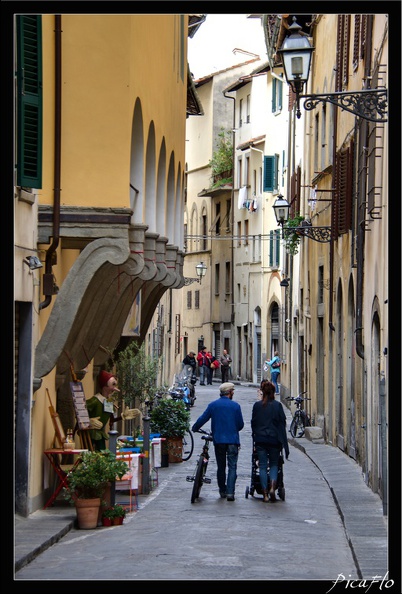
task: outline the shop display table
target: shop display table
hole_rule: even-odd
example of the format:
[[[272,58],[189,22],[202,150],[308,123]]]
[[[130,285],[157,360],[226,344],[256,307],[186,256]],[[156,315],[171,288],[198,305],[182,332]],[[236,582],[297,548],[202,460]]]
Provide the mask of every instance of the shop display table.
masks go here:
[[[51,448],[44,451],[45,456],[47,457],[59,480],[56,489],[45,505],[44,509],[52,505],[63,487],[67,487],[67,477],[68,473],[63,470],[61,463],[62,456],[73,455],[77,455],[76,459],[72,465],[70,471],[75,469],[81,461],[81,453],[89,451],[86,449],[73,449]]]

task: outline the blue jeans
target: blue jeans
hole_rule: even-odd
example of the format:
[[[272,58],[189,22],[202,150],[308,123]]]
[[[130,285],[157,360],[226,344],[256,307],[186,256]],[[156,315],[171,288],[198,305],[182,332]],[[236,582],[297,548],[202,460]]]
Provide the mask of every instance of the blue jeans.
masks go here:
[[[281,451],[278,447],[273,447],[267,444],[260,443],[256,445],[256,452],[259,464],[259,473],[261,486],[264,491],[268,489],[268,460],[269,462],[269,475],[271,481],[277,481],[278,475],[278,466],[280,451]]]
[[[273,370],[271,370],[271,380],[275,387],[275,391],[278,395],[279,392],[278,383],[278,377],[280,374],[281,373]]]
[[[235,495],[235,485],[237,477],[237,464],[239,448],[240,446],[236,444],[215,444],[214,446],[217,465],[217,480],[220,493],[227,493],[227,495]],[[228,468],[227,479],[226,476],[226,463],[227,461]]]
[[[206,366],[202,365],[201,367],[200,365],[200,384],[203,384],[208,383],[208,374],[209,368]]]

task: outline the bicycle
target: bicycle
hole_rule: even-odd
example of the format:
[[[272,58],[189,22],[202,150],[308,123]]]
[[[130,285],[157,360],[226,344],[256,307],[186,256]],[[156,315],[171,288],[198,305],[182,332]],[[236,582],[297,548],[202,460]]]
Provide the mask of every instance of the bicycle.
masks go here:
[[[185,461],[189,460],[192,455],[194,448],[194,438],[192,432],[189,430],[187,430],[182,439],[183,444],[182,451],[182,460]]]
[[[209,448],[212,441],[213,441],[212,432],[199,429],[198,432],[203,434],[201,438],[204,442],[202,450],[197,461],[194,474],[186,477],[186,481],[193,482],[193,487],[191,497],[191,503],[194,503],[199,498],[201,489],[203,484],[211,484],[211,479],[206,476],[206,473],[210,456],[209,453]]]
[[[296,408],[293,418],[291,422],[289,430],[293,438],[300,438],[304,435],[306,426],[311,426],[310,418],[306,411],[302,409],[302,402],[305,400],[311,400],[311,398],[303,397],[301,395],[308,393],[305,391],[300,393],[297,397],[288,397],[285,399],[296,402]]]

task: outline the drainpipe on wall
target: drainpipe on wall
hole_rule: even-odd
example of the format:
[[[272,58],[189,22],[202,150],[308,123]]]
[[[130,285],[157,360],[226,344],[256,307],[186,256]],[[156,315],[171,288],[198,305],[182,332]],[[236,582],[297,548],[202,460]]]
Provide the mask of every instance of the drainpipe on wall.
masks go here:
[[[360,178],[361,187],[358,193],[358,203],[357,216],[359,217],[357,231],[357,270],[356,309],[356,353],[362,359],[364,359],[363,329],[363,293],[364,271],[365,230],[365,209],[366,207],[365,198],[367,190],[367,176],[365,175]],[[372,30],[373,18],[370,14],[367,19],[367,41],[365,71],[364,76],[366,81],[370,79],[371,70],[370,66],[371,62],[372,42]],[[362,132],[359,142],[360,146],[363,138],[363,146],[368,148],[368,141],[369,125],[366,119],[362,125]],[[364,149],[364,156],[363,171],[367,173],[367,164],[368,156],[367,149]]]
[[[233,145],[232,174],[233,178],[232,182],[231,203],[231,219],[232,235],[231,258],[231,292],[232,296],[231,301],[231,323],[233,326],[235,321],[234,298],[234,198],[235,176],[235,97],[232,97],[226,94],[226,91],[223,91],[224,97],[233,101],[233,122],[232,133]]]
[[[335,214],[334,201],[336,197],[334,186],[334,176],[332,177],[332,190],[333,188],[331,207],[331,228],[330,251],[329,271],[330,275],[329,296],[329,326],[330,330],[335,331],[335,328],[333,324],[333,306],[334,284],[334,244]],[[336,173],[337,145],[336,141],[337,135],[338,108],[334,108],[333,142],[333,163],[332,168]]]
[[[43,277],[43,293],[46,299],[39,304],[39,310],[46,308],[51,302],[52,296],[54,293],[54,278],[52,270],[54,257],[56,261],[56,251],[59,243],[60,229],[60,197],[61,143],[61,15],[55,15],[55,143],[54,166],[54,191],[53,214],[53,237],[52,242],[46,253],[45,262],[45,271]]]

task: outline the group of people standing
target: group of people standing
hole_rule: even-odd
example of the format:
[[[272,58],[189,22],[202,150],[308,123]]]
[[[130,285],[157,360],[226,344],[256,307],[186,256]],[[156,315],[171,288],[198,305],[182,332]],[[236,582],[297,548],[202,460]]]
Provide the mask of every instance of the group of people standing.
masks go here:
[[[206,346],[203,346],[197,355],[191,350],[182,361],[182,365],[191,365],[193,371],[193,375],[196,375],[197,363],[199,368],[200,385],[212,385],[212,381],[214,369],[221,368],[221,377],[222,383],[226,383],[231,377],[231,367],[232,359],[225,348],[218,361],[207,348]],[[264,367],[266,371],[270,370],[271,380],[275,387],[275,393],[279,394],[278,380],[280,373],[280,368],[281,362],[278,351],[275,351],[272,360],[265,360]]]
[[[253,404],[251,424],[253,443],[258,460],[260,479],[264,502],[275,501],[278,475],[278,467],[280,452],[284,449],[287,460],[289,455],[289,449],[286,430],[286,416],[281,403],[275,399],[275,386],[270,380],[263,380],[260,386],[259,395],[260,399]],[[240,432],[244,426],[244,421],[240,405],[233,401],[235,385],[229,382],[225,382],[219,387],[220,397],[209,404],[206,409],[192,426],[192,431],[197,431],[210,419],[217,466],[217,480],[220,497],[231,501],[235,501],[235,487],[237,476],[237,464],[240,445]],[[270,483],[268,486],[268,464],[269,468]]]
[[[223,350],[223,354],[220,356],[219,360],[208,350],[206,346],[203,346],[196,357],[194,352],[190,351],[183,361],[183,365],[186,364],[196,365],[198,363],[200,374],[200,385],[212,385],[213,373],[215,369],[221,368],[221,374],[222,382],[224,383],[229,379],[230,367],[232,360],[226,349]],[[189,364],[189,357],[194,362]]]

